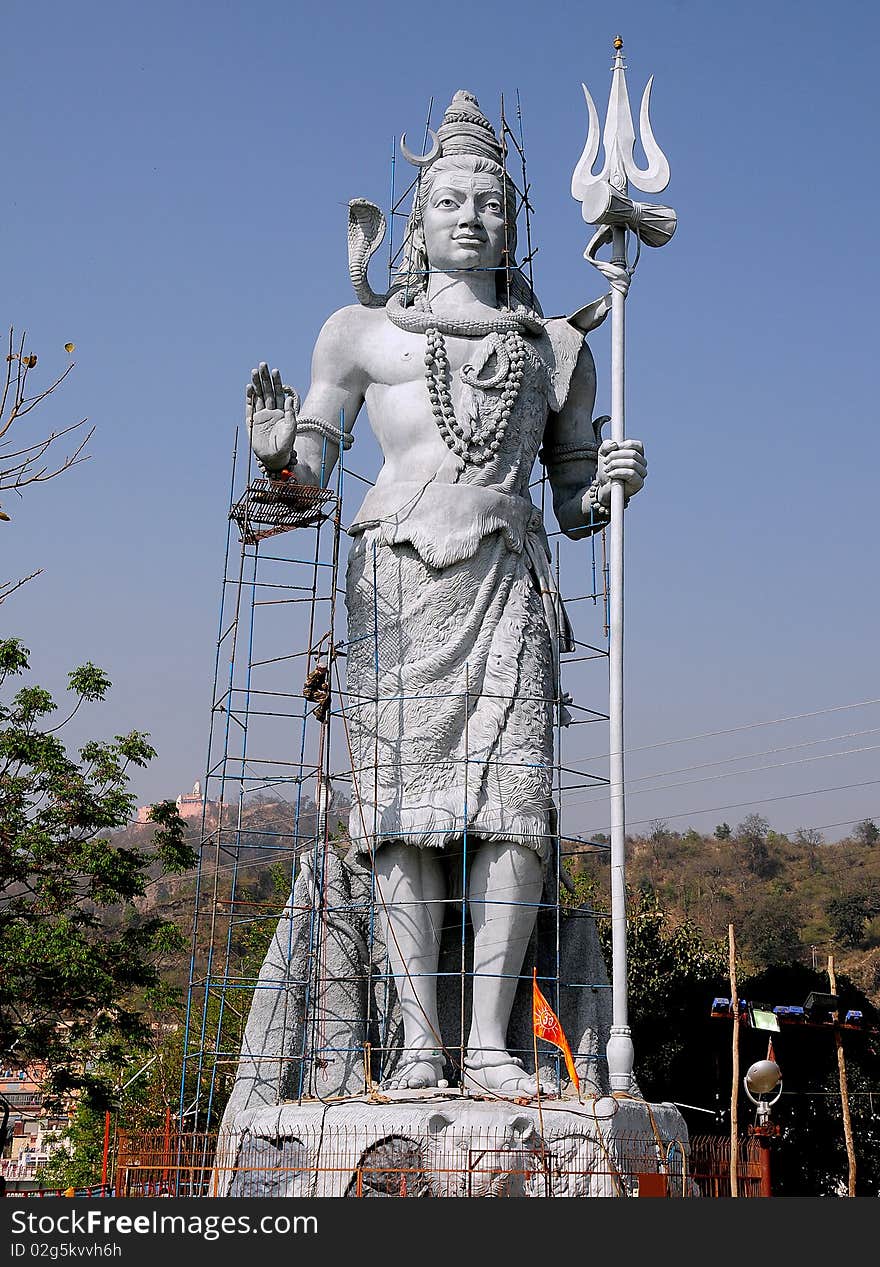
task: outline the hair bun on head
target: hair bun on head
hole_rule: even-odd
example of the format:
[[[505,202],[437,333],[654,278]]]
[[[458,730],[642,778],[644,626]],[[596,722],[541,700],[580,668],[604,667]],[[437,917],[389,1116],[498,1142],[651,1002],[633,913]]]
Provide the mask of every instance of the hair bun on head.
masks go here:
[[[441,156],[464,154],[488,158],[500,164],[503,159],[502,146],[491,125],[482,112],[476,97],[467,91],[459,90],[455,94],[444,116],[444,121],[437,132]]]

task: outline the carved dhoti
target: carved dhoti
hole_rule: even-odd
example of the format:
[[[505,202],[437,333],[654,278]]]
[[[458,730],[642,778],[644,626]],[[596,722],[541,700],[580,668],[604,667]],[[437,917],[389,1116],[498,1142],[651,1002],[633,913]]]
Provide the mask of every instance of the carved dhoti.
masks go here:
[[[546,856],[555,826],[552,789],[558,646],[546,556],[528,531],[523,513],[519,529],[492,532],[467,545],[466,556],[435,567],[411,541],[388,541],[388,532],[370,528],[357,534],[350,553],[347,580],[348,619],[347,709],[354,779],[350,834],[357,851],[368,852],[371,842],[398,838],[419,847],[441,847],[471,833],[475,838],[515,840]]]

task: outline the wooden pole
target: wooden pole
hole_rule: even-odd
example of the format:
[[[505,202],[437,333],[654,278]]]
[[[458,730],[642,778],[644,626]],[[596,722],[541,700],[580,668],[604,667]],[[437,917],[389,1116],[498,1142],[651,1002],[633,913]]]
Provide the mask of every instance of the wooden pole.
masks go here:
[[[734,927],[730,923],[728,929],[729,951],[729,968],[731,991],[731,1005],[733,1014],[732,1063],[732,1080],[730,1130],[730,1197],[739,1197],[738,1172],[738,1104],[739,1082],[739,1004],[737,992]]]
[[[839,1019],[838,1015],[835,1031],[835,1039],[844,1130],[848,1163],[848,1197],[856,1197],[856,1161],[848,1095],[848,1088],[842,1037],[838,1027]],[[831,993],[837,995],[837,989],[833,955],[828,955],[827,967]]]
[[[111,1116],[109,1109],[105,1114],[102,1168],[102,1196],[106,1195],[106,1189],[108,1178],[108,1170]]]
[[[163,1193],[167,1193],[170,1161],[171,1145],[171,1110],[170,1106],[166,1106],[163,1148],[163,1172],[162,1177]]]
[[[537,1031],[535,1023],[535,1000],[537,987],[536,966],[533,966],[532,1021],[533,1048],[534,1056],[535,1080],[539,1129],[541,1140],[541,1155],[545,1186],[545,1193],[549,1197],[549,1173],[547,1165],[546,1140],[544,1130],[541,1096],[537,1039]]]

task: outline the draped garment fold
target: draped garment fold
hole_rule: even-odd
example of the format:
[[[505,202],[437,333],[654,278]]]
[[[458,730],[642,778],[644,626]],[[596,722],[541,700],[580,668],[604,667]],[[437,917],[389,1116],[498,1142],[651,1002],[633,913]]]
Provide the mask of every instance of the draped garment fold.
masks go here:
[[[349,833],[355,851],[366,853],[382,840],[402,840],[417,847],[443,847],[471,834],[479,839],[518,841],[546,859],[556,834],[553,794],[555,711],[561,704],[558,668],[560,651],[570,650],[570,631],[551,577],[543,518],[528,496],[528,481],[551,405],[560,408],[576,358],[577,336],[562,332],[545,343],[554,374],[537,357],[516,402],[505,443],[493,468],[464,468],[452,457],[426,485],[399,481],[371,489],[349,531],[353,537],[347,568],[347,715],[353,783]]]
[[[349,833],[357,851],[369,849],[369,839],[401,839],[420,847],[441,846],[460,839],[466,831],[484,839],[517,840],[546,856],[556,826],[552,796],[554,713],[558,697],[558,600],[549,590],[550,572],[540,543],[513,552],[500,531],[481,539],[472,555],[439,569],[426,562],[412,544],[383,541],[379,529],[359,533],[350,551],[347,580],[349,620],[347,708],[355,784]]]

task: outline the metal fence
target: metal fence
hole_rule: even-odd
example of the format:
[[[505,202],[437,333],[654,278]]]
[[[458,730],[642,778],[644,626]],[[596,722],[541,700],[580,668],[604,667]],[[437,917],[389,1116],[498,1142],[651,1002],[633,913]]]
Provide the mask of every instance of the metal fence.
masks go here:
[[[599,1196],[726,1197],[730,1195],[730,1140],[721,1136],[694,1136],[687,1143],[623,1136],[563,1137],[524,1146],[503,1137],[464,1141],[426,1130],[422,1136],[368,1133],[354,1128],[334,1128],[305,1138],[267,1139],[254,1137],[218,1139],[217,1134],[120,1133],[114,1189],[119,1197],[301,1196],[306,1197],[502,1197]],[[741,1197],[758,1197],[761,1173],[757,1140],[744,1138],[739,1144],[737,1170]]]

